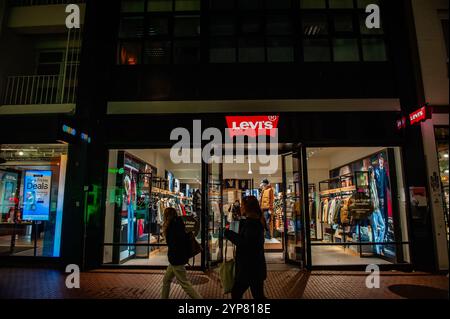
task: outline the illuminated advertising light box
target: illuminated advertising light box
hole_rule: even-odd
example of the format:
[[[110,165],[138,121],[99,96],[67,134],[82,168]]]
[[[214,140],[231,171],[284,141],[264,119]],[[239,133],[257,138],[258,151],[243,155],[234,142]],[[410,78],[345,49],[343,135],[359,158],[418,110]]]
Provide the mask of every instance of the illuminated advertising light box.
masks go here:
[[[23,203],[23,220],[36,221],[49,221],[50,206],[51,186],[52,171],[26,171],[25,174]]]

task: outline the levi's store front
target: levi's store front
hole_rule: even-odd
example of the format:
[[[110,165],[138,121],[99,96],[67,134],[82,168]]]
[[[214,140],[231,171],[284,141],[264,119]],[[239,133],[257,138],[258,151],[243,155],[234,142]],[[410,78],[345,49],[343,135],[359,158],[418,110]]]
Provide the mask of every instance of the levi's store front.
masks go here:
[[[252,195],[260,198],[270,187],[272,195],[272,208],[266,213],[265,250],[267,264],[293,264],[301,268],[324,267],[359,267],[372,264],[394,267],[410,264],[409,219],[401,137],[389,138],[389,124],[379,125],[378,129],[387,128],[378,134],[370,133],[371,125],[355,125],[356,133],[352,140],[346,139],[354,132],[347,128],[337,135],[334,128],[317,137],[313,129],[315,114],[281,114],[277,116],[260,115],[256,116],[233,117],[234,122],[226,115],[213,115],[202,121],[203,129],[215,127],[222,131],[241,128],[239,118],[254,127],[269,129],[271,125],[261,127],[251,123],[272,121],[273,126],[278,128],[277,154],[269,160],[253,155],[253,145],[247,138],[241,145],[235,136],[233,142],[211,143],[212,138],[205,137],[200,147],[184,148],[190,160],[181,163],[171,147],[180,140],[181,135],[168,142],[172,129],[183,127],[192,134],[196,131],[185,117],[173,117],[170,129],[154,122],[162,139],[167,132],[166,141],[151,143],[133,143],[133,147],[127,147],[126,139],[113,143],[108,151],[109,160],[107,171],[103,250],[103,266],[140,267],[164,267],[168,265],[167,247],[162,229],[164,220],[163,215],[165,207],[174,207],[185,222],[187,230],[192,231],[204,250],[188,264],[203,269],[216,266],[224,260],[227,242],[223,235],[225,229],[237,230],[241,216],[239,206],[244,197]],[[194,161],[195,156],[207,150],[221,160],[211,163]],[[339,119],[342,124],[353,119],[344,115],[321,115],[325,123]],[[271,186],[263,189],[260,183],[267,179]],[[119,132],[122,124],[117,121],[114,127]],[[383,114],[373,114],[376,119],[382,119]]]

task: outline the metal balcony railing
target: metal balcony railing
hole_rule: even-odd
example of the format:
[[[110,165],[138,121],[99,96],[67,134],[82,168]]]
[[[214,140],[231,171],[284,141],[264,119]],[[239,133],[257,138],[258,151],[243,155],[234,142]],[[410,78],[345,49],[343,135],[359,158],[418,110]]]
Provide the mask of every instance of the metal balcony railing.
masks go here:
[[[19,105],[42,104],[70,104],[75,103],[75,86],[69,86],[63,87],[64,85],[63,77],[58,75],[37,75],[33,76],[14,76],[8,77],[6,87],[4,102],[5,105]]]
[[[83,3],[87,0],[9,0],[10,6],[28,6],[47,5],[68,4],[72,4]]]

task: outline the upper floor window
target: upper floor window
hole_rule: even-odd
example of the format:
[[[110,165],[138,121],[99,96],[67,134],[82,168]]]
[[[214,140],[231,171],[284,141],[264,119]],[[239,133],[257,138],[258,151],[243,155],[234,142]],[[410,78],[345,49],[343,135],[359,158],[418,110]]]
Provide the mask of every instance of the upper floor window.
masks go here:
[[[212,63],[315,62],[338,62],[387,61],[387,54],[383,26],[379,29],[369,29],[366,25],[367,14],[364,10],[368,4],[378,4],[379,0],[209,0],[202,1],[197,0],[122,0],[122,13],[119,33],[118,62],[123,65],[146,64],[194,64],[202,61]],[[201,11],[205,14],[201,20]]]
[[[123,0],[119,34],[118,61],[120,65],[186,63],[198,63],[200,59],[200,0]]]

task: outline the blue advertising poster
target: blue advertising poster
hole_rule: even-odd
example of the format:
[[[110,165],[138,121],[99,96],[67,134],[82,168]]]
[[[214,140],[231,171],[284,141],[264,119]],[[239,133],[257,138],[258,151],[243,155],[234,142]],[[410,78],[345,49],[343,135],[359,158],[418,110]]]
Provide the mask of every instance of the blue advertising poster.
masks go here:
[[[26,171],[25,174],[23,207],[23,220],[38,221],[49,221],[50,205],[51,183],[52,171]]]

